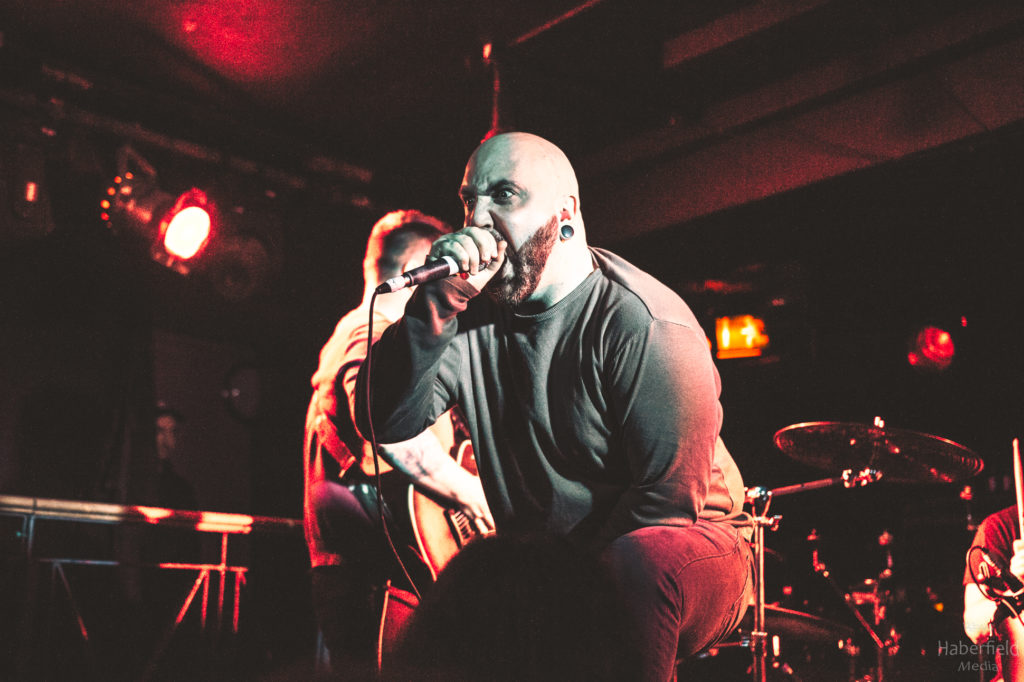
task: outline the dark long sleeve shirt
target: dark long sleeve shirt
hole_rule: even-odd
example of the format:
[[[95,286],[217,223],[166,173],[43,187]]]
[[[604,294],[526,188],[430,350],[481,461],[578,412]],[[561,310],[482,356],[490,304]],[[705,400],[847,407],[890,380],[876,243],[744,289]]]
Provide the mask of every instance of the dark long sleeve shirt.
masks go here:
[[[567,535],[584,543],[603,543],[633,530],[652,525],[689,526],[698,518],[735,522],[743,503],[743,483],[735,464],[719,438],[722,416],[719,375],[713,364],[706,338],[690,309],[674,292],[637,268],[608,252],[592,249],[597,268],[578,287],[552,307],[534,315],[517,315],[455,278],[420,286],[408,305],[403,319],[390,327],[373,349],[374,426],[381,441],[409,439],[454,403],[462,406],[475,448],[480,477],[499,529],[542,530]],[[365,365],[358,380],[365,382]]]

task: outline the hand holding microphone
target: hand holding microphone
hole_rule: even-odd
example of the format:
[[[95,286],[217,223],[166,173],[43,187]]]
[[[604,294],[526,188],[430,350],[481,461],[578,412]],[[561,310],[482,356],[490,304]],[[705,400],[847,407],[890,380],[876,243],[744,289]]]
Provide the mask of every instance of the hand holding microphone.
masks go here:
[[[980,582],[988,584],[995,589],[999,589],[1005,586],[1005,590],[1014,594],[1024,589],[1024,585],[1018,577],[996,557],[991,554],[985,547],[979,547],[981,556],[976,576]],[[1014,541],[1015,550],[1021,541]],[[1014,559],[1018,559],[1019,552],[1015,551]]]
[[[504,255],[507,244],[504,240],[496,239],[492,232],[477,227],[467,227],[455,233],[443,235],[434,242],[430,255],[431,262],[386,281],[376,288],[377,294],[398,291],[407,287],[459,274],[463,275],[479,292],[496,273],[504,262]]]

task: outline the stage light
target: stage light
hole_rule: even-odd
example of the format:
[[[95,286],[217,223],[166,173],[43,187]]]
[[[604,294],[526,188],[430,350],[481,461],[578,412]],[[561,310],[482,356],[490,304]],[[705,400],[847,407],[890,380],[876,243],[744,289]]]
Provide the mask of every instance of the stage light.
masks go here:
[[[209,202],[205,194],[195,188],[178,197],[174,205],[161,219],[158,228],[163,253],[158,249],[154,249],[154,259],[164,262],[164,254],[171,260],[164,263],[172,268],[175,261],[188,261],[198,256],[208,243],[211,232],[211,216],[207,209]]]
[[[927,371],[943,371],[951,365],[956,351],[954,341],[951,334],[944,329],[933,326],[927,326],[920,329],[910,341],[907,356],[907,361],[912,367]]]
[[[100,202],[100,216],[115,233],[134,236],[148,246],[151,257],[157,262],[182,274],[188,274],[192,262],[199,257],[210,243],[215,226],[214,209],[206,193],[195,187],[176,196],[161,189],[158,183],[155,169],[129,146],[118,151],[118,172]]]
[[[155,261],[186,275],[190,268],[189,262],[199,256],[210,242],[213,225],[210,202],[203,190],[193,187],[176,198],[146,181],[139,181],[136,175],[129,172],[114,178],[114,182],[106,191],[106,198],[99,202],[100,216],[110,228],[119,233],[130,233],[150,246],[150,254]]]
[[[118,150],[118,173],[99,199],[100,217],[117,235],[135,243],[140,251],[146,251],[153,260],[184,275],[193,273],[208,284],[224,299],[234,302],[242,301],[265,291],[282,268],[281,232],[280,217],[266,199],[273,199],[273,192],[267,192],[261,201],[250,196],[230,199],[219,193],[223,207],[197,186],[176,196],[160,188],[155,169],[130,146]]]
[[[725,316],[716,318],[716,336],[717,348],[716,357],[720,359],[745,358],[760,356],[769,343],[769,337],[764,333],[765,323],[763,319],[752,315],[740,315],[738,316]]]
[[[176,197],[155,187],[151,181],[139,181],[135,174],[129,172],[116,177],[107,191],[107,197],[100,201],[101,217],[117,233],[133,233],[149,244],[151,257],[156,261],[183,274],[190,272],[190,262],[199,256],[210,242],[213,226],[210,202],[206,194],[195,187]]]

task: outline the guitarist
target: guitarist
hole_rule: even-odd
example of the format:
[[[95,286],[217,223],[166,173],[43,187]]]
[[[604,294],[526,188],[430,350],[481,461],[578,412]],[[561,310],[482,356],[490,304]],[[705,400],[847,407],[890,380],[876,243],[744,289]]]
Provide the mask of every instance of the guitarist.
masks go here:
[[[319,365],[311,381],[313,391],[306,417],[304,459],[304,530],[311,561],[313,606],[331,658],[331,667],[338,676],[360,677],[373,668],[379,615],[379,590],[388,578],[401,583],[401,573],[381,533],[372,450],[354,430],[352,418],[356,374],[365,357],[368,342],[401,316],[410,290],[379,297],[374,306],[373,331],[369,330],[368,305],[373,291],[380,282],[423,264],[434,238],[451,230],[439,220],[412,210],[391,212],[379,220],[371,231],[363,264],[365,286],[362,304],[342,317],[320,354]],[[404,501],[410,476],[430,497],[444,501],[477,521],[481,531],[494,528],[479,481],[448,456],[456,444],[451,415],[446,413],[424,432],[403,442],[380,446],[385,461],[379,461],[386,518],[396,546],[404,548],[412,545],[407,517],[391,512]],[[414,562],[405,557],[403,561],[415,572]]]

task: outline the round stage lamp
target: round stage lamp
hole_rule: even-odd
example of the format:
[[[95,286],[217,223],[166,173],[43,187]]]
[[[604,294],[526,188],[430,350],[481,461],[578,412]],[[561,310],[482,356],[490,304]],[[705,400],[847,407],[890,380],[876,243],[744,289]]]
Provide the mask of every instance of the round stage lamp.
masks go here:
[[[170,217],[163,238],[164,249],[171,255],[184,260],[188,260],[194,257],[201,251],[208,241],[211,227],[211,218],[205,208],[193,205],[183,209]]]
[[[950,366],[954,358],[956,350],[952,335],[944,329],[933,326],[927,326],[920,329],[910,343],[910,348],[907,355],[908,363],[915,368],[928,371],[943,371]]]

